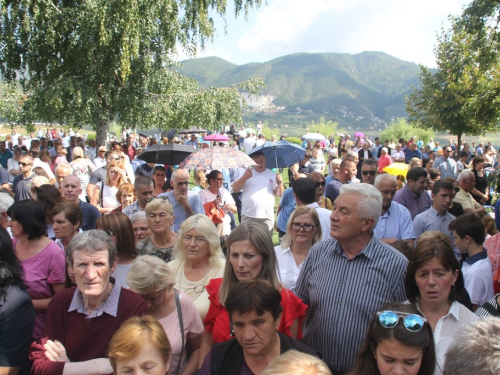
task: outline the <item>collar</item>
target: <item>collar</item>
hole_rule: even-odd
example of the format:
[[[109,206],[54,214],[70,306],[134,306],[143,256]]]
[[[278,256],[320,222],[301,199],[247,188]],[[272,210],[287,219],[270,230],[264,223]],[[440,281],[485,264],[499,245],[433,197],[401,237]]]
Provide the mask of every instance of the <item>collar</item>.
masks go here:
[[[477,262],[479,261],[487,258],[487,252],[485,248],[482,249],[484,250],[468,258],[465,262],[470,265],[472,265]]]
[[[318,208],[320,207],[318,203],[316,202],[314,202],[305,206],[313,208]]]
[[[118,316],[117,315],[118,304],[121,292],[121,287],[117,281],[113,278],[110,278],[110,282],[114,282],[113,287],[108,297],[105,302],[94,311],[92,313],[88,313],[83,301],[82,295],[79,289],[76,287],[68,312],[76,311],[79,313],[85,314],[87,320],[98,317],[105,313],[114,317]]]
[[[445,214],[441,215],[436,211],[432,205],[431,206],[429,209],[430,213],[434,214],[433,215],[433,216],[445,218],[449,213],[446,210]]]
[[[363,249],[355,256],[352,260],[363,255],[364,256],[369,259],[373,258],[374,256],[373,243],[375,240],[375,236],[372,234],[370,239]],[[336,241],[336,244],[334,250],[340,255],[345,255],[345,254],[339,241]]]
[[[290,246],[284,249],[282,249],[282,253],[284,254],[289,252],[290,254],[291,252],[291,248]]]

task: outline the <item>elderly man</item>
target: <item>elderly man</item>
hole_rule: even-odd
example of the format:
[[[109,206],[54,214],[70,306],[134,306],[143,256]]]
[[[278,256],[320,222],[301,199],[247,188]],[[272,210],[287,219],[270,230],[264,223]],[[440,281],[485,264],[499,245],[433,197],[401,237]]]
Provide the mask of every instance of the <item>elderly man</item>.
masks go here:
[[[440,171],[442,179],[450,177],[456,179],[458,175],[457,164],[455,160],[451,157],[452,153],[452,149],[450,145],[446,145],[442,150],[442,155],[433,162],[433,168],[437,169]]]
[[[384,168],[392,164],[392,159],[389,155],[387,147],[382,147],[381,150],[381,154],[378,161],[378,171],[380,174],[384,173]]]
[[[183,221],[189,217],[196,214],[205,214],[201,199],[197,193],[189,191],[189,173],[183,169],[177,169],[172,174],[171,182],[173,190],[159,195],[158,197],[167,197],[173,208],[174,218],[173,228],[174,232],[178,231]]]
[[[325,196],[334,202],[340,192],[342,185],[350,183],[355,177],[357,173],[357,168],[356,166],[357,162],[355,158],[351,156],[346,156],[342,161],[337,176],[332,179],[326,186],[325,191]]]
[[[62,195],[66,200],[66,201],[78,204],[82,212],[83,218],[80,228],[84,231],[96,228],[95,224],[97,220],[101,215],[96,207],[86,202],[81,201],[79,198],[80,194],[82,193],[81,182],[79,178],[73,175],[68,175],[62,179],[60,190]]]
[[[407,163],[408,164],[411,159],[415,157],[421,159],[422,159],[422,155],[421,151],[417,148],[417,144],[413,142],[405,152],[405,163]]]
[[[245,223],[255,222],[261,224],[272,233],[274,226],[274,205],[275,201],[274,196],[281,197],[284,190],[281,174],[275,174],[266,168],[266,157],[262,152],[258,151],[250,155],[256,164],[253,169],[247,169],[244,173],[242,177],[233,183],[233,192],[238,192],[243,191],[242,200],[242,208],[241,223]]]
[[[148,199],[153,197],[154,187],[152,179],[148,177],[144,176],[140,176],[135,179],[134,184],[134,195],[136,195],[137,199],[136,201],[126,207],[122,212],[128,216],[131,219],[134,213],[145,210]]]
[[[362,183],[367,183],[373,185],[376,177],[377,177],[378,173],[378,168],[377,163],[378,162],[373,159],[366,159],[368,160],[364,160],[361,166],[361,174],[360,172]]]
[[[394,197],[394,201],[406,207],[409,211],[413,220],[417,215],[429,209],[432,204],[431,197],[426,192],[429,178],[427,170],[420,167],[416,167],[409,170],[407,174],[407,185],[397,191]]]
[[[387,174],[380,174],[375,180],[374,185],[381,194],[383,199],[381,217],[374,230],[374,235],[386,243],[390,244],[399,240],[405,240],[413,246],[415,235],[413,231],[412,219],[409,211],[403,206],[398,203],[393,201],[397,188],[397,181],[395,176]]]
[[[72,169],[69,165],[65,164],[60,164],[55,168],[56,185],[59,189],[61,187],[63,179],[68,176],[72,174]]]
[[[98,149],[98,151],[96,156],[93,160],[93,163],[96,169],[98,169],[105,166],[106,164],[105,156],[106,152],[106,147],[104,146],[100,146]]]
[[[197,149],[199,145],[199,139],[198,141],[199,135],[197,134],[191,134],[190,139],[185,141],[185,145],[189,145]]]
[[[32,199],[31,192],[32,179],[37,176],[32,170],[33,162],[33,157],[29,155],[23,155],[20,159],[19,164],[21,173],[14,178],[12,190],[14,194],[14,198],[16,202],[27,199]]]
[[[474,212],[476,215],[483,216],[486,214],[484,207],[477,202],[475,200],[470,193],[474,189],[475,185],[475,177],[473,172],[468,170],[464,170],[459,174],[458,178],[458,182],[460,190],[453,199],[453,201],[461,204],[463,208],[465,213],[470,212]]]
[[[303,265],[294,291],[309,307],[304,326],[303,342],[322,354],[322,358],[334,373],[347,373],[353,368],[356,355],[364,340],[369,323],[377,310],[388,301],[406,301],[404,281],[408,261],[401,253],[375,237],[372,232],[380,217],[382,202],[382,197],[379,191],[369,184],[350,184],[341,186],[340,194],[333,205],[330,233],[333,238],[316,244],[311,249]]]
[[[109,341],[113,335],[125,321],[134,316],[147,314],[147,303],[138,295],[122,287],[110,276],[116,268],[116,247],[109,235],[102,231],[90,230],[75,235],[67,250],[67,256],[70,268],[74,272],[77,287],[62,290],[53,297],[47,309],[46,337],[32,345],[31,361],[33,361],[32,374],[110,374],[112,370],[107,356]]]
[[[395,148],[396,149],[391,152],[391,157],[393,161],[393,162],[397,162],[404,163],[405,161],[405,153],[402,149],[401,144],[398,143]]]

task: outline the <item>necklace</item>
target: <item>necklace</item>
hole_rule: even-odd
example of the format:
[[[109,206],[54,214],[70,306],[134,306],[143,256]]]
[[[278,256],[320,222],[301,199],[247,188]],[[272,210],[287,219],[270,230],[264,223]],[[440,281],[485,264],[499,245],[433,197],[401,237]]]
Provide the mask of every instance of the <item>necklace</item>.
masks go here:
[[[197,299],[201,293],[206,290],[205,289],[206,281],[211,270],[211,269],[210,265],[208,268],[205,276],[200,283],[196,285],[192,288],[192,292],[190,291],[183,291],[188,294],[193,301]],[[182,275],[184,275],[184,272],[185,262],[184,262],[181,269],[179,273],[179,277],[177,287],[178,285],[178,289],[182,291]]]

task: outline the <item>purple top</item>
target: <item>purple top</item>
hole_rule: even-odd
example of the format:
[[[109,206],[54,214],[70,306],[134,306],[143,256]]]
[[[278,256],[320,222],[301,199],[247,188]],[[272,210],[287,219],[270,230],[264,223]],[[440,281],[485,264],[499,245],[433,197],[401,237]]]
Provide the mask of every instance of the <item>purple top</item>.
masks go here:
[[[393,201],[402,205],[407,208],[410,212],[412,220],[419,214],[423,212],[428,210],[432,205],[432,200],[429,194],[425,191],[418,196],[409,189],[408,184],[401,189],[397,191],[394,197]]]
[[[25,274],[25,281],[29,287],[27,291],[32,299],[38,299],[51,298],[54,294],[54,292],[49,284],[60,284],[65,282],[65,256],[64,252],[54,241],[50,241],[50,243],[41,251],[33,257],[21,261]],[[37,339],[43,336],[46,323],[46,317],[45,312],[36,312],[35,327],[33,333],[33,339]],[[16,247],[18,240],[13,238],[14,249]]]

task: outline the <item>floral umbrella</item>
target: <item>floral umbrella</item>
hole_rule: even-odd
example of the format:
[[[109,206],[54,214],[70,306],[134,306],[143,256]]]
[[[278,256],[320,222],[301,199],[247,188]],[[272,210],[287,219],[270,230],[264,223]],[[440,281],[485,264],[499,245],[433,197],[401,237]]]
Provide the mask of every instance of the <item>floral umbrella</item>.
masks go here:
[[[212,147],[198,150],[187,157],[179,166],[179,168],[190,170],[198,168],[202,168],[206,170],[220,170],[223,168],[231,168],[242,167],[246,168],[257,164],[249,157],[249,156],[242,152],[231,147],[226,147],[214,146]]]

